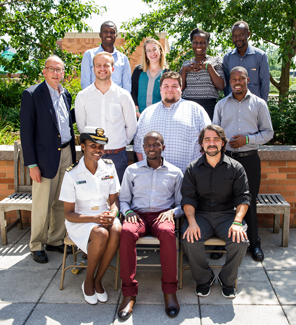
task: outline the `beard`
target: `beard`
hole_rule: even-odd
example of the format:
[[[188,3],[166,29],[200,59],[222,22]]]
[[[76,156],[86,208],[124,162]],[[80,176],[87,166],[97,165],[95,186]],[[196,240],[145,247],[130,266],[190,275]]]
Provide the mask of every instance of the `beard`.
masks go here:
[[[219,154],[221,152],[222,148],[219,150],[218,147],[214,146],[210,146],[206,149],[215,148],[216,148],[216,151],[211,151],[205,150],[205,153],[210,156],[215,156]]]
[[[168,104],[173,104],[177,102],[176,98],[175,97],[171,99],[166,98],[165,97],[164,102]]]

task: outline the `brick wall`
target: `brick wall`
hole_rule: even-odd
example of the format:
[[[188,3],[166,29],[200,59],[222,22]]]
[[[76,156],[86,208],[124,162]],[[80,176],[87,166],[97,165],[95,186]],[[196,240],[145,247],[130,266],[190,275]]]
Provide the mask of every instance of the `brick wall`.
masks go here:
[[[296,228],[296,161],[267,161],[261,160],[261,180],[260,193],[279,193],[290,203],[291,207],[290,227]],[[0,201],[10,194],[14,193],[14,189],[13,161],[0,160]],[[258,219],[259,227],[266,228],[271,228],[273,225],[273,216],[266,214],[259,214]],[[25,226],[30,226],[30,211],[23,211],[22,215]],[[12,223],[16,218],[15,212],[8,212],[7,215],[8,224]]]
[[[296,161],[261,161],[261,178],[260,193],[279,193],[290,203],[291,207],[290,227],[296,227]],[[269,215],[265,215],[263,214],[258,216],[259,227],[273,227],[273,218]]]
[[[98,47],[101,42],[101,40],[98,33],[66,33],[65,38],[58,42],[61,49],[76,54],[81,53],[83,54],[86,50]],[[145,38],[129,58],[132,71],[133,71],[135,67],[141,63],[142,51],[143,46]],[[166,33],[158,33],[159,41],[163,47],[166,54],[170,51],[168,40],[166,38]],[[116,40],[115,47],[118,49],[124,45],[124,39],[119,35]]]

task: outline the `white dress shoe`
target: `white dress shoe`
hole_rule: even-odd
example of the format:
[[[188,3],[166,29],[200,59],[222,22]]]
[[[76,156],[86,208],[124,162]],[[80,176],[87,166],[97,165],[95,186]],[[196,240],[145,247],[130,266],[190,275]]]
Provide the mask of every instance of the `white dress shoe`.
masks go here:
[[[104,291],[103,293],[99,293],[95,291],[96,295],[97,298],[99,302],[103,303],[107,302],[108,298],[108,295],[103,286]]]
[[[86,295],[84,289],[84,281],[82,284],[82,290],[84,297],[85,301],[90,304],[95,305],[93,304],[97,304],[98,300],[97,298],[96,291],[94,295],[90,296]]]

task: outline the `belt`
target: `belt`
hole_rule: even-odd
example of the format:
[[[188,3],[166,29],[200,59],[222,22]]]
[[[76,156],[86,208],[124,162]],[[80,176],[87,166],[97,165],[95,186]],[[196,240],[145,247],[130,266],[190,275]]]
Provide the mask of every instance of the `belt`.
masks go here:
[[[62,144],[61,143],[61,147],[62,149],[67,147],[69,145],[70,141],[67,142]]]
[[[257,152],[257,150],[250,150],[252,151],[238,152],[230,151],[226,151],[226,154],[231,157],[234,158],[238,158],[245,157],[256,154]]]
[[[116,154],[120,152],[121,151],[125,150],[127,148],[123,147],[122,148],[109,150],[104,150],[104,153],[107,154]]]

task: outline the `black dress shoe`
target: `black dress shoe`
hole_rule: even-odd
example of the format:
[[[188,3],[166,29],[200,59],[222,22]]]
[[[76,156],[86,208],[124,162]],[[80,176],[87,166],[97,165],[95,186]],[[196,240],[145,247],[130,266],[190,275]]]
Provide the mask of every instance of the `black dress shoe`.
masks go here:
[[[164,293],[165,307],[165,311],[168,316],[172,318],[176,317],[178,315],[180,308],[177,300],[176,293],[170,294]]]
[[[58,246],[49,245],[47,244],[45,249],[48,251],[54,251],[58,252],[62,254],[64,253],[64,244],[62,244]],[[67,254],[72,254],[72,246],[67,246]]]
[[[128,319],[132,314],[133,310],[133,307],[136,302],[136,296],[124,296],[118,311],[118,315],[119,319],[124,321]]]
[[[31,251],[31,255],[32,255],[34,261],[38,263],[48,263],[48,258],[46,252],[43,250],[39,250],[41,251]]]
[[[252,253],[252,258],[256,261],[263,261],[264,259],[264,254],[261,248],[259,247],[255,247],[257,248],[250,249],[251,255]]]

